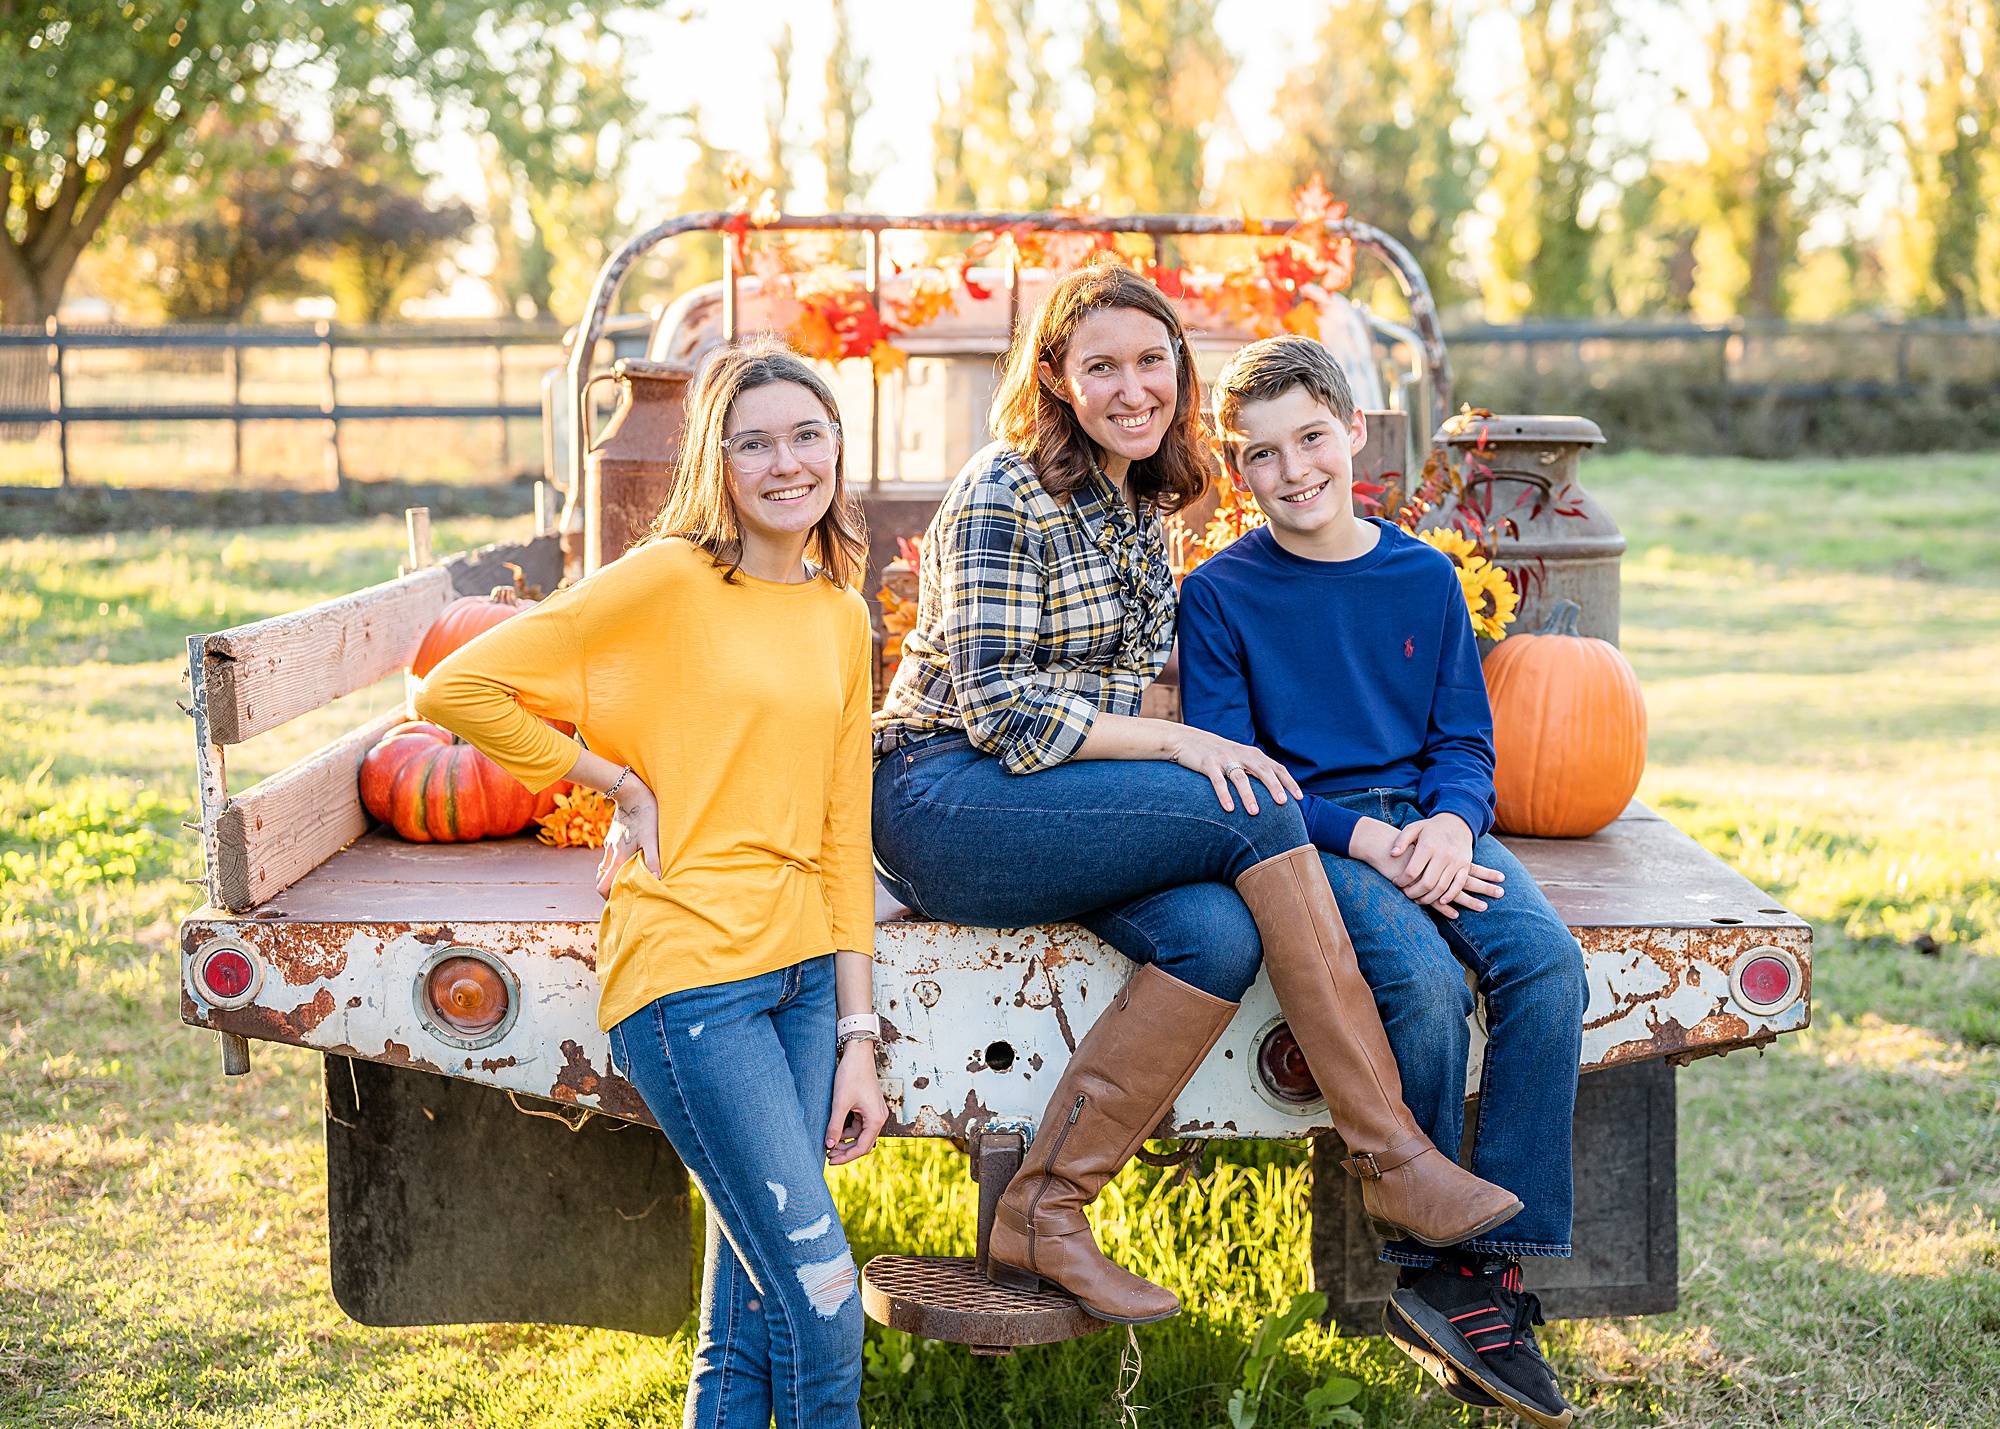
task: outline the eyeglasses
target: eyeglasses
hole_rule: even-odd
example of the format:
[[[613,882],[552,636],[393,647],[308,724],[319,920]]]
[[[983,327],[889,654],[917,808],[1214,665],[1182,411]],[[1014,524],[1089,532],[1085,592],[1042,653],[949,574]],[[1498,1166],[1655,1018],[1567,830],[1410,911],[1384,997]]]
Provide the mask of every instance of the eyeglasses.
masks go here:
[[[752,477],[764,475],[776,464],[780,447],[786,449],[803,466],[831,459],[837,448],[840,430],[837,423],[809,422],[797,426],[788,437],[756,430],[738,433],[722,442],[723,451],[732,468],[742,475]]]

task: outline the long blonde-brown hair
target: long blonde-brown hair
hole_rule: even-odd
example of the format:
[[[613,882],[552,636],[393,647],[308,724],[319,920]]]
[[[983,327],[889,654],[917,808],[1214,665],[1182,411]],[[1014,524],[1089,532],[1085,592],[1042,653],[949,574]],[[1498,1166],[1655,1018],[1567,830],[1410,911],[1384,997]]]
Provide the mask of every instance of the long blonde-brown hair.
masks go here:
[[[1062,499],[1088,482],[1097,453],[1069,402],[1042,382],[1038,366],[1044,362],[1059,373],[1081,322],[1093,313],[1115,308],[1132,308],[1155,318],[1166,328],[1175,360],[1177,407],[1159,448],[1152,456],[1132,463],[1126,484],[1133,495],[1171,515],[1204,494],[1216,467],[1202,418],[1196,375],[1179,315],[1160,289],[1113,256],[1105,255],[1058,280],[1030,326],[1016,333],[989,419],[992,430],[1030,462],[1043,489]]]
[[[687,413],[671,494],[651,526],[649,542],[678,536],[710,553],[729,581],[736,578],[742,538],[736,508],[732,499],[724,444],[729,413],[742,392],[784,381],[809,389],[836,427],[840,421],[837,403],[830,386],[813,366],[772,337],[756,337],[727,344],[707,359],[687,399]],[[811,532],[807,553],[821,576],[841,587],[853,584],[864,572],[868,548],[863,513],[849,497],[845,483],[845,440],[837,442],[833,495],[827,511]]]

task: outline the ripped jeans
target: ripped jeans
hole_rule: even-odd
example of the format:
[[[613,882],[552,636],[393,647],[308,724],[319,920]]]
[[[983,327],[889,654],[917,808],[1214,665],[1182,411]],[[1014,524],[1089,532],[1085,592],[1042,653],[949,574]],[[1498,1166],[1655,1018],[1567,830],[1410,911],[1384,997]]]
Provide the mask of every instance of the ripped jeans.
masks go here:
[[[825,1179],[824,1136],[830,1113],[836,1055],[834,958],[830,953],[776,972],[663,996],[617,1024],[610,1033],[613,1066],[637,1088],[694,1179],[706,1203],[707,1239],[699,1334],[683,1420],[687,1429],[769,1429],[858,1428],[864,1326],[855,1265]]]

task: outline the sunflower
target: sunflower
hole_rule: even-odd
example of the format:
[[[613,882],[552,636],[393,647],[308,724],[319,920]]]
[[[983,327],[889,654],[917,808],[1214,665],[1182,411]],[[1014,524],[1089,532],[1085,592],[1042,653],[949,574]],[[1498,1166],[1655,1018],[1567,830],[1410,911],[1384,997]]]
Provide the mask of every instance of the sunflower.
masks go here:
[[[597,848],[603,846],[608,836],[615,802],[601,792],[577,786],[569,794],[556,796],[554,811],[536,820],[539,827],[538,840],[559,848]]]
[[[1478,556],[1468,555],[1458,563],[1458,576],[1476,635],[1497,641],[1505,638],[1505,627],[1514,620],[1518,603],[1518,595],[1505,570]]]
[[[1437,528],[1416,533],[1418,539],[1444,552],[1456,562],[1462,562],[1464,558],[1477,556],[1478,547],[1472,539],[1460,532],[1449,528]]]

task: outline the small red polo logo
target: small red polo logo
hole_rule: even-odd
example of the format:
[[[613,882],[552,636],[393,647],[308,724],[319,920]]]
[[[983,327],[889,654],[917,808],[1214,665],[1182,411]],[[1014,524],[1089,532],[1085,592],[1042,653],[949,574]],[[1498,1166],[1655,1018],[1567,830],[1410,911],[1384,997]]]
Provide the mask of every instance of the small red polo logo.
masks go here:
[[[1414,637],[1408,637],[1406,639],[1403,651],[1405,658],[1413,658],[1414,652]]]

